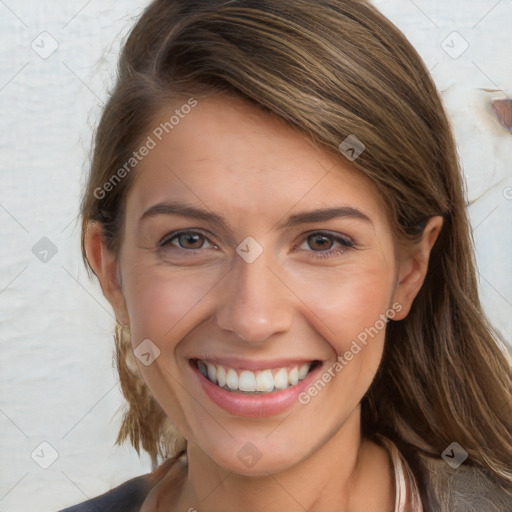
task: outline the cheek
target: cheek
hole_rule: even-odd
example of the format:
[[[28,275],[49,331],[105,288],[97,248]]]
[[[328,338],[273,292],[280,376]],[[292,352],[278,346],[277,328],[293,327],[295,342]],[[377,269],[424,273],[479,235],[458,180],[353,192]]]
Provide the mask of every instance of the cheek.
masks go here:
[[[380,261],[348,265],[336,272],[330,272],[322,277],[321,273],[311,274],[298,293],[310,309],[304,308],[304,313],[315,330],[321,333],[327,344],[330,353],[329,362],[325,373],[321,376],[330,382],[335,393],[345,397],[347,411],[356,406],[366,392],[374,378],[381,361],[384,347],[386,324],[384,315],[390,310],[393,288],[393,268],[384,261]],[[319,402],[315,407],[321,407]]]
[[[379,367],[383,353],[386,327],[385,315],[392,311],[391,305],[393,273],[386,265],[378,267],[374,266],[354,268],[334,278],[315,281],[315,285],[303,289],[302,294],[310,309],[308,319],[316,331],[320,332],[329,346],[330,357],[322,374],[306,391],[301,398],[303,404],[312,404],[312,415],[328,424],[336,418],[345,418],[360,402],[370,386]],[[332,408],[326,407],[323,399],[315,400],[327,384],[330,390],[324,397],[330,396],[338,405],[334,413]]]
[[[393,269],[383,261],[365,265],[348,265],[336,271],[312,273],[307,277],[302,276],[302,280],[297,280],[297,293],[311,310],[310,319],[331,343],[337,352],[346,350],[352,339],[356,339],[358,335],[377,325],[378,329],[384,331],[381,316],[387,312],[390,307],[393,290]]]
[[[141,339],[152,337],[156,340],[166,340],[167,348],[173,348],[168,345],[173,340],[179,341],[185,323],[184,319],[194,317],[194,313],[200,310],[209,295],[215,292],[216,286],[220,284],[223,275],[216,271],[195,270],[191,269],[174,270],[165,266],[142,266],[132,268],[130,279],[126,287],[127,305],[134,336]]]
[[[150,264],[140,261],[130,266],[128,278],[124,280],[126,301],[130,320],[132,343],[134,349],[144,340],[148,339],[155,343],[159,350],[158,357],[148,366],[138,363],[139,369],[152,394],[166,413],[185,436],[190,436],[191,432],[185,406],[189,397],[183,386],[176,384],[183,379],[183,368],[179,361],[180,341],[190,333],[191,328],[199,324],[204,317],[209,298],[222,283],[222,273],[217,269],[203,270],[173,270],[170,266]]]

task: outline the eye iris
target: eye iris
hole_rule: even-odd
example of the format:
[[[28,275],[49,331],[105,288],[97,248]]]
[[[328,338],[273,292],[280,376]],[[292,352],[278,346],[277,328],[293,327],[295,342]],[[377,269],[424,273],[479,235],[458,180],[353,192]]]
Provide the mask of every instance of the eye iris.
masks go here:
[[[202,244],[203,244],[202,235],[198,234],[191,233],[189,234],[183,234],[179,235],[179,245],[185,248],[190,248],[194,249],[201,248]],[[189,242],[193,247],[189,245],[187,246]]]
[[[331,248],[333,243],[332,239],[325,235],[318,234],[308,237],[308,243],[312,249],[319,250],[327,250]],[[320,244],[316,248],[314,247],[315,243]]]

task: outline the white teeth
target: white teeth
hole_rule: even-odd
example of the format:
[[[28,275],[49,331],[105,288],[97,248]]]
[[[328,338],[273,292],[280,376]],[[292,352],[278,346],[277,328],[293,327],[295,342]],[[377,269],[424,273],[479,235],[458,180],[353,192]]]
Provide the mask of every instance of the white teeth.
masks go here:
[[[274,387],[278,389],[284,389],[288,387],[288,375],[286,369],[282,368],[281,368],[274,377]]]
[[[306,377],[308,373],[312,363],[305,363],[299,367],[295,366],[290,369],[282,368],[275,370],[268,369],[255,372],[244,370],[238,374],[235,369],[229,368],[206,361],[197,360],[197,366],[201,373],[211,381],[216,384],[221,388],[249,393],[269,393],[275,390],[281,390],[295,385]]]
[[[298,379],[301,380],[305,378],[308,372],[311,365],[310,363],[304,363],[300,368],[298,372]]]
[[[256,378],[253,372],[249,371],[243,371],[240,373],[238,386],[241,391],[252,392],[256,391]]]
[[[256,390],[260,392],[269,392],[273,391],[274,387],[274,380],[272,374],[270,370],[265,370],[260,372],[259,372],[256,378]]]
[[[226,374],[226,383],[228,387],[232,390],[237,390],[238,388],[239,381],[238,376],[235,370],[233,369],[228,369],[227,373]]]
[[[291,385],[295,385],[298,383],[299,379],[299,372],[297,367],[294,367],[288,374],[288,383]]]
[[[218,366],[217,369],[217,383],[220,387],[224,387],[226,384],[226,374],[225,370],[223,366]]]
[[[212,363],[207,362],[206,364],[207,366],[208,378],[213,382],[215,382],[216,381],[217,369]]]

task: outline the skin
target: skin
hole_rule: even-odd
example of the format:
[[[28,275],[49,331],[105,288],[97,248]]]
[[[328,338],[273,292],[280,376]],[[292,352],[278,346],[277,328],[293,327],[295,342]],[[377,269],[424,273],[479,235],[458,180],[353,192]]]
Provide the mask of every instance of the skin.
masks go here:
[[[142,161],[128,196],[122,246],[118,257],[106,249],[100,238],[101,225],[91,224],[86,241],[87,256],[119,321],[130,326],[134,348],[148,338],[160,349],[160,356],[149,366],[137,363],[144,378],[158,402],[188,440],[188,471],[178,489],[171,476],[153,488],[142,510],[254,511],[392,511],[394,506],[394,473],[385,449],[361,437],[360,404],[374,377],[383,354],[384,328],[306,405],[298,403],[282,414],[261,418],[246,418],[230,414],[211,401],[191,375],[189,357],[234,356],[254,360],[294,357],[322,361],[325,371],[350,348],[352,341],[396,304],[394,320],[405,318],[424,280],[430,252],[442,226],[442,217],[429,220],[420,243],[404,248],[394,240],[383,200],[373,184],[341,157],[316,146],[287,124],[234,98],[212,96],[203,100]],[[157,203],[178,200],[223,216],[227,225],[175,215],[157,215],[138,222],[145,210]],[[356,208],[372,221],[343,217],[284,228],[277,227],[292,214],[341,205]],[[238,245],[250,235],[263,247],[263,253],[250,265],[235,252]],[[246,467],[236,453],[250,441],[263,456],[253,467]],[[158,242],[177,230],[199,231],[205,238],[175,238],[160,250]],[[320,231],[350,239],[355,247],[346,247],[331,238],[308,237]],[[170,117],[163,110],[154,126]]]

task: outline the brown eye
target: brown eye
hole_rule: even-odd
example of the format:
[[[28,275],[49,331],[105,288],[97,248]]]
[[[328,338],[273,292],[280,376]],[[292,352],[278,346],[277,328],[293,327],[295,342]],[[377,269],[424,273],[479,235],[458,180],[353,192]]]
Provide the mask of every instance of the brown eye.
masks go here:
[[[205,243],[210,243],[205,235],[198,232],[186,231],[188,232],[173,233],[163,238],[159,245],[160,248],[170,249],[172,248],[192,250],[197,250],[205,248]]]
[[[332,237],[322,234],[318,233],[310,236],[307,238],[308,244],[310,248],[316,251],[322,251],[331,249],[334,243]]]
[[[315,232],[304,238],[300,248],[300,250],[310,254],[310,256],[317,258],[327,258],[339,256],[352,249],[357,248],[350,238],[337,234],[325,232]]]
[[[204,242],[204,238],[202,235],[195,233],[184,233],[186,234],[181,234],[176,237],[178,240],[181,248],[190,249],[200,249]]]

